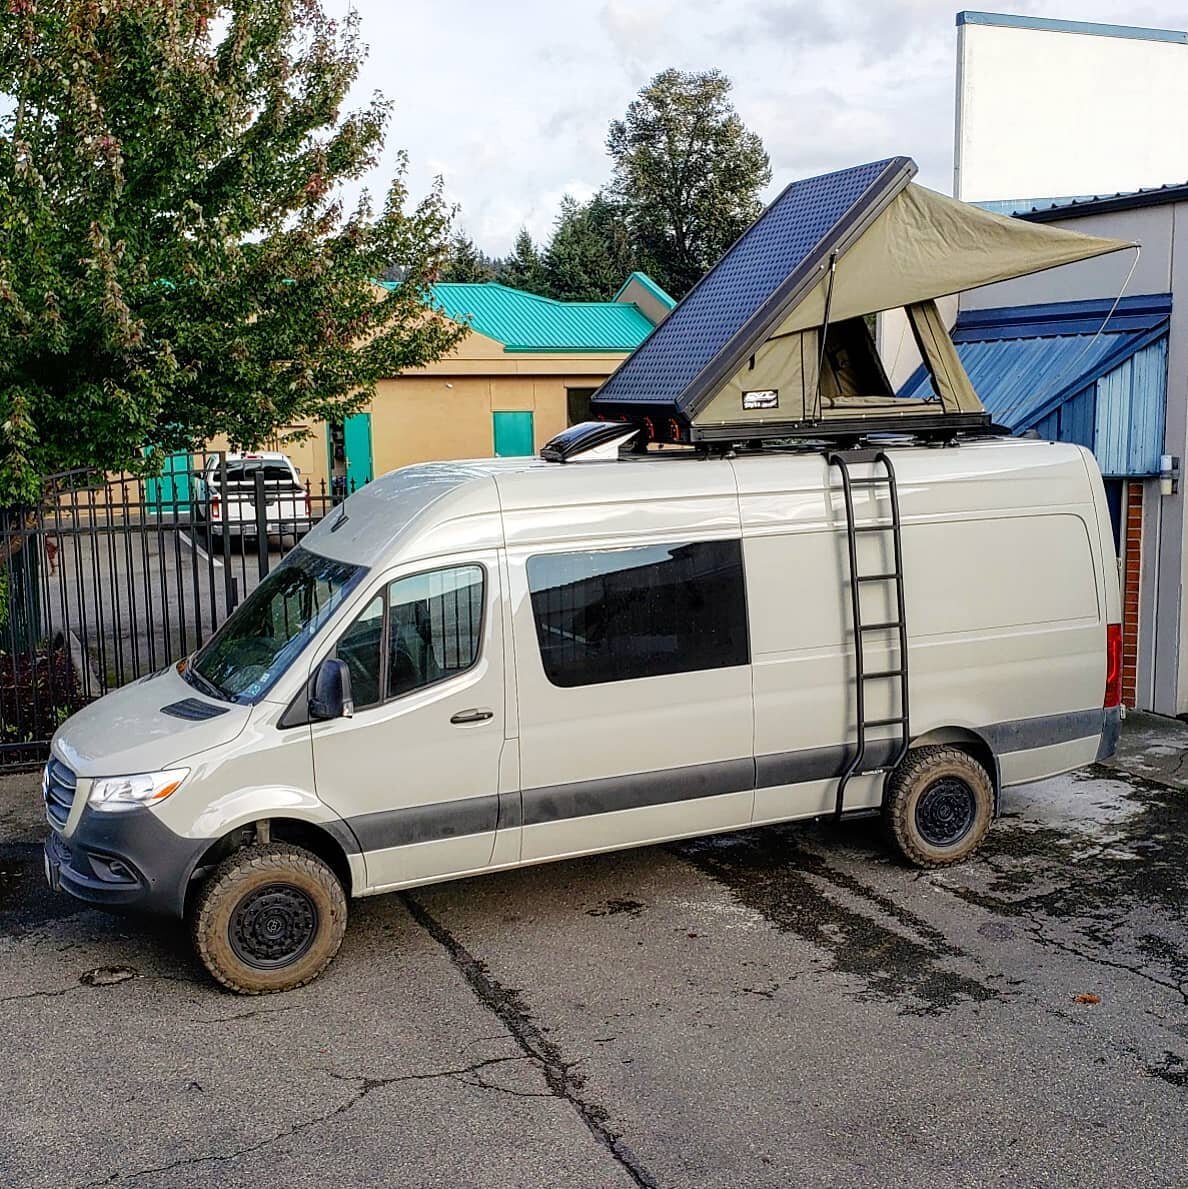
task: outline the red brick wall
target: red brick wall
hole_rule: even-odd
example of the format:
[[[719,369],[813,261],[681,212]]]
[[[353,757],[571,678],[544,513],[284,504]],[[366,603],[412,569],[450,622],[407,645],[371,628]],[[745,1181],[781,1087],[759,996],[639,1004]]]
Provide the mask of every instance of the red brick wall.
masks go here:
[[[1142,515],[1143,484],[1139,481],[1129,481],[1126,485],[1123,514],[1124,558],[1122,577],[1123,619],[1122,700],[1127,707],[1135,707],[1136,701],[1140,586],[1141,581]]]

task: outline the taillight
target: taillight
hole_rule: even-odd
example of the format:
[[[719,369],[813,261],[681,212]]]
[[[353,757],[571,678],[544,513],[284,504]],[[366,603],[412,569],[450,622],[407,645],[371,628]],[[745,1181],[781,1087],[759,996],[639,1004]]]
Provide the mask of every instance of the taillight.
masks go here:
[[[1103,705],[1105,709],[1120,707],[1122,695],[1122,629],[1120,624],[1108,624],[1107,628],[1106,641],[1106,677]]]
[[[219,517],[220,513],[220,498],[217,496],[213,496],[210,501],[210,515],[212,519]]]

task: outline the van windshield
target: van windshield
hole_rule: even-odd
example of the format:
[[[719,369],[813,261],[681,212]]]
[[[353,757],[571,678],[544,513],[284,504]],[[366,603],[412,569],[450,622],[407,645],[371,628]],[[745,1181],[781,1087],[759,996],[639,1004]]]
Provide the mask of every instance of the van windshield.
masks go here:
[[[253,591],[195,656],[182,674],[192,685],[210,694],[240,703],[254,703],[260,699],[295,659],[365,572],[366,568],[330,559],[299,546]]]

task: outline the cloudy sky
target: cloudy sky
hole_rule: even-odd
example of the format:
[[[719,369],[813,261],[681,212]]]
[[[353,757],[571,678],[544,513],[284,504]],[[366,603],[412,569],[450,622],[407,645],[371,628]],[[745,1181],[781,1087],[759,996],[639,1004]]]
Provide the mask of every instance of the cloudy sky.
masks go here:
[[[522,224],[537,238],[547,235],[564,192],[585,198],[606,181],[610,169],[604,147],[607,126],[655,72],[673,66],[687,70],[720,67],[735,83],[735,105],[746,124],[762,136],[773,165],[772,193],[796,177],[901,152],[917,159],[923,184],[951,191],[956,5],[952,0],[561,0],[452,0],[445,4],[409,0],[324,0],[329,11],[358,10],[371,53],[358,86],[360,98],[379,89],[397,105],[388,140],[388,160],[377,169],[372,189],[382,190],[396,148],[409,152],[411,192],[419,196],[440,173],[466,231],[490,254],[505,253]],[[1188,17],[1184,2],[1112,3],[1107,0],[1046,1],[985,6],[995,11],[1182,29]]]

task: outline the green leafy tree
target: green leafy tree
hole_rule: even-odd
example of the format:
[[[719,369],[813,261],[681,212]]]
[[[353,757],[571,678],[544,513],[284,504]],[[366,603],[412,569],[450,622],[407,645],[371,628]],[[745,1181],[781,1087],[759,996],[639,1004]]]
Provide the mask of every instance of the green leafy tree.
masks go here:
[[[363,56],[356,14],[334,23],[316,0],[0,0],[0,277],[0,504],[36,496],[40,474],[75,466],[140,469],[145,445],[168,451],[190,448],[220,433],[246,447],[306,418],[338,418],[369,401],[378,380],[442,356],[464,331],[425,315],[426,288],[445,251],[450,215],[437,189],[409,210],[402,157],[379,210],[366,195],[347,209],[340,188],[364,175],[378,160],[391,107],[378,95],[358,111],[342,110]],[[384,291],[372,283],[395,263],[402,283]]]
[[[438,279],[447,282],[489,282],[496,278],[496,262],[479,250],[471,239],[459,233],[450,243],[448,254],[443,263]]]
[[[535,294],[545,294],[547,286],[544,264],[540,253],[526,228],[522,228],[516,238],[512,254],[502,261],[498,279],[509,286]]]
[[[545,253],[543,263],[547,295],[559,300],[578,301],[607,301],[619,289],[635,266],[627,229],[618,206],[600,191],[584,205],[568,194],[562,200],[553,236]]]
[[[656,75],[629,106],[624,119],[610,124],[607,146],[614,168],[612,191],[623,205],[633,245],[643,267],[674,297],[681,298],[760,212],[759,192],[771,179],[769,160],[759,137],[745,127],[730,102],[731,81],[718,70],[692,73],[671,69]]]

